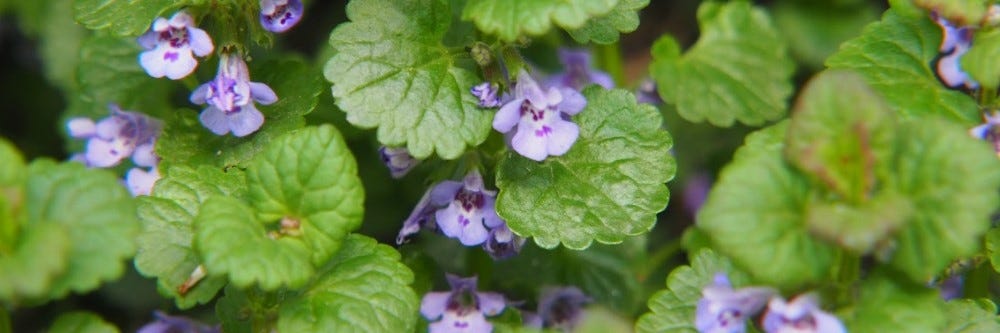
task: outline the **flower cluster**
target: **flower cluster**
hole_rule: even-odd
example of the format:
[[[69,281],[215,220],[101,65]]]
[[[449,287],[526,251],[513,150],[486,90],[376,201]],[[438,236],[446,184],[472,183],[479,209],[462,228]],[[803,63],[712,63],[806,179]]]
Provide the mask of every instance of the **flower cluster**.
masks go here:
[[[483,246],[484,250],[496,259],[507,258],[518,253],[524,240],[511,232],[505,221],[498,216],[495,209],[496,191],[486,190],[481,174],[474,170],[466,175],[462,182],[452,181],[444,181],[435,185],[426,192],[409,217],[405,220],[397,238],[397,243],[402,244],[411,235],[423,228],[439,231],[448,237],[457,239],[465,246]]]
[[[111,104],[111,115],[97,122],[87,118],[71,118],[67,124],[69,135],[75,138],[88,140],[85,151],[70,158],[85,164],[90,167],[106,168],[116,166],[124,159],[131,158],[137,167],[130,170],[127,175],[125,181],[128,188],[133,195],[148,195],[159,176],[158,168],[159,157],[154,153],[155,141],[162,128],[162,122],[141,113],[121,110],[118,106]],[[142,168],[149,168],[148,172]]]
[[[978,83],[971,78],[961,68],[960,61],[962,56],[971,48],[974,31],[972,27],[959,27],[932,11],[932,17],[937,24],[941,27],[943,38],[939,50],[941,54],[939,57],[935,66],[935,72],[943,83],[947,86],[953,88],[957,88],[974,89],[978,88]]]
[[[433,333],[460,332],[491,332],[494,326],[486,320],[485,316],[494,316],[502,312],[506,306],[506,300],[503,295],[497,293],[477,291],[477,277],[462,278],[448,273],[447,279],[452,291],[446,292],[431,292],[426,294],[421,301],[420,313],[427,319],[433,321],[429,326],[429,332]]]
[[[811,294],[801,295],[788,302],[778,296],[773,289],[765,287],[752,287],[733,289],[727,277],[721,273],[715,275],[713,283],[703,288],[702,297],[697,304],[695,326],[698,331],[703,333],[746,332],[746,320],[760,312],[767,304],[767,310],[762,320],[764,331],[768,333],[799,332],[842,333],[846,331],[842,323],[834,316],[821,310],[815,297]]]

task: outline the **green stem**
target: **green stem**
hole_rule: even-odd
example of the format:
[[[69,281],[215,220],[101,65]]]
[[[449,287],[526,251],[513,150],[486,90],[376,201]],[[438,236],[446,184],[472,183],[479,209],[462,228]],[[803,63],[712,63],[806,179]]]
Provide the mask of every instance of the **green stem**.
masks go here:
[[[620,86],[624,81],[624,67],[621,53],[618,42],[607,45],[598,45],[596,51],[597,51],[598,67],[608,72],[617,85],[615,86]]]
[[[836,260],[837,264],[834,267],[833,272],[835,280],[835,300],[834,304],[841,305],[849,304],[853,302],[853,287],[860,277],[860,257],[844,251],[839,251]]]
[[[644,279],[654,272],[654,270],[661,267],[669,259],[677,254],[681,249],[681,239],[677,238],[669,241],[661,246],[647,258],[645,265],[637,268],[638,276]]]

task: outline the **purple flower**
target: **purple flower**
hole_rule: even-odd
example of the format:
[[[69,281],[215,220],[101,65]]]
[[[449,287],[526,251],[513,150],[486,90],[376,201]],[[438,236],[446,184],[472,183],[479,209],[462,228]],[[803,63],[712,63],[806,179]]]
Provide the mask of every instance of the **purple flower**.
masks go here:
[[[501,260],[511,258],[519,253],[525,241],[525,239],[513,233],[505,223],[500,225],[489,230],[489,235],[486,241],[482,246],[485,252],[494,260]]]
[[[155,183],[161,176],[158,170],[158,166],[160,158],[154,153],[155,140],[137,147],[132,156],[133,161],[138,167],[130,169],[127,173],[125,179],[126,186],[133,196],[146,195],[150,194]],[[148,171],[141,167],[149,167]]]
[[[767,302],[776,293],[772,288],[751,287],[734,290],[725,274],[720,273],[715,275],[713,284],[703,288],[702,293],[703,297],[697,303],[695,323],[696,329],[702,333],[721,333],[725,332],[740,333],[745,332],[745,321],[750,317],[759,312]]]
[[[484,82],[471,88],[471,93],[479,99],[478,106],[482,108],[497,108],[501,103],[497,93],[499,88],[497,84],[488,82]]]
[[[583,306],[592,301],[581,290],[575,287],[561,287],[559,288],[550,288],[545,290],[540,298],[538,305],[538,315],[544,328],[558,328],[568,332],[573,330],[582,318]]]
[[[161,17],[155,20],[148,31],[138,38],[138,43],[147,50],[141,53],[139,57],[140,64],[150,76],[158,78],[165,76],[174,80],[180,79],[190,74],[197,67],[197,62],[192,54],[202,57],[206,56],[212,52],[214,48],[211,38],[204,30],[195,27],[192,17],[183,11],[175,13],[169,20]]]
[[[962,291],[964,283],[963,275],[956,275],[947,278],[940,283],[939,287],[940,296],[942,300],[949,301],[954,299],[961,298],[963,293]]]
[[[267,105],[276,102],[278,98],[272,89],[263,83],[251,82],[249,78],[249,72],[246,64],[241,57],[226,53],[221,55],[218,73],[215,79],[198,87],[190,96],[191,103],[200,104],[206,104],[210,105],[200,114],[200,121],[204,126],[217,135],[224,135],[231,132],[238,137],[246,136],[258,130],[264,122],[264,116],[255,106],[253,101]]]
[[[656,82],[650,78],[645,78],[640,84],[636,91],[636,98],[638,103],[644,103],[654,105],[659,105],[664,103],[664,102],[658,93],[657,86]]]
[[[402,178],[404,176],[421,161],[410,155],[407,149],[403,147],[391,147],[381,146],[378,150],[382,161],[388,168],[392,177],[396,179]]]
[[[960,60],[963,55],[968,51],[971,46],[974,31],[969,27],[957,27],[947,20],[936,13],[932,12],[932,17],[937,24],[941,27],[943,38],[939,49],[941,55],[936,64],[936,73],[940,80],[947,86],[951,88],[959,88],[964,87],[968,89],[974,89],[978,88],[978,84],[966,73],[961,69]]]
[[[768,309],[762,321],[763,328],[766,333],[804,333],[808,332],[825,333],[843,333],[847,331],[842,323],[834,316],[821,310],[817,304],[815,297],[810,294],[795,297],[789,304],[779,297],[771,299],[768,305]]]
[[[514,132],[510,142],[513,150],[530,159],[541,162],[548,156],[559,156],[565,154],[576,140],[579,134],[579,129],[577,125],[567,120],[569,116],[579,113],[586,105],[586,99],[576,91],[567,87],[553,88],[543,91],[533,79],[522,69],[515,87],[514,98],[500,109],[495,116],[492,127],[502,133]]]
[[[303,12],[303,5],[300,0],[261,0],[260,3],[261,10],[260,15],[260,22],[265,29],[276,33],[280,33],[288,30],[295,25],[301,20]]]
[[[971,136],[984,140],[992,144],[998,155],[1000,155],[1000,112],[995,112],[991,115],[984,114],[984,123],[969,130]]]
[[[477,292],[477,277],[462,278],[448,273],[447,278],[452,290],[448,292],[430,292],[422,298],[420,311],[423,316],[432,322],[429,326],[429,332],[434,333],[457,332],[491,332],[493,327],[484,317],[493,316],[502,312],[506,305],[506,300],[501,294],[489,292]]]
[[[433,216],[436,228],[446,236],[458,239],[463,245],[472,246],[483,244],[490,238],[491,234],[487,228],[494,228],[505,226],[505,222],[496,213],[494,204],[496,192],[485,189],[482,177],[478,171],[473,170],[468,173],[462,182],[452,181],[444,181],[437,184],[427,191],[423,197],[406,220],[397,238],[397,243],[403,243],[407,237],[418,232],[421,228],[429,225],[429,219]]]
[[[546,80],[546,86],[551,87],[557,87],[562,86],[571,88],[579,91],[588,85],[593,84],[598,84],[606,89],[610,89],[614,87],[614,83],[611,77],[606,73],[601,71],[593,70],[591,66],[591,56],[589,51],[585,49],[571,49],[563,48],[558,51],[560,61],[564,67],[564,72],[553,75]]]
[[[154,311],[154,321],[140,328],[136,333],[171,333],[175,332],[194,333],[217,333],[221,332],[221,327],[206,325],[184,317],[167,315],[159,311]]]
[[[89,118],[76,118],[70,119],[67,125],[70,136],[81,139],[87,139],[86,151],[73,159],[80,160],[90,167],[110,167],[118,164],[122,160],[131,156],[141,147],[145,151],[152,151],[153,142],[162,128],[161,122],[157,120],[140,113],[121,110],[118,105],[109,105],[112,115],[95,123]],[[139,156],[136,162],[145,161],[146,156]]]

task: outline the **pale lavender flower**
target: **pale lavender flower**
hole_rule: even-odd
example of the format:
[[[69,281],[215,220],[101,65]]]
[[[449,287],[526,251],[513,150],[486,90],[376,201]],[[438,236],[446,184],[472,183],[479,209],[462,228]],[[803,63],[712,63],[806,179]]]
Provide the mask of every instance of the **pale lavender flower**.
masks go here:
[[[579,135],[579,127],[567,119],[583,110],[587,103],[584,97],[574,90],[566,87],[553,88],[543,91],[535,81],[522,68],[515,86],[513,99],[505,104],[496,114],[492,126],[501,133],[513,132],[510,144],[514,151],[532,160],[541,161],[550,156],[559,156],[565,154],[571,147]]]
[[[146,195],[150,195],[156,181],[161,178],[158,168],[160,158],[154,152],[155,141],[138,146],[132,156],[133,161],[138,167],[130,169],[127,173],[125,179],[125,183],[127,188],[133,196]],[[142,167],[149,167],[148,171]]]
[[[488,237],[486,241],[482,246],[485,252],[494,260],[501,260],[511,258],[519,253],[525,241],[525,239],[513,233],[505,223],[495,227],[490,228]]]
[[[479,99],[478,106],[482,108],[497,108],[501,103],[498,93],[499,87],[496,83],[484,82],[471,88],[471,93]]]
[[[241,57],[229,53],[221,55],[218,73],[214,80],[200,86],[191,94],[190,101],[196,104],[208,104],[207,108],[203,110],[199,118],[204,126],[217,135],[224,135],[231,132],[238,137],[246,136],[258,130],[264,122],[264,115],[254,106],[254,101],[266,105],[276,102],[278,98],[272,89],[263,83],[250,81],[247,65]]]
[[[1000,156],[1000,112],[995,111],[991,114],[984,114],[984,123],[973,128],[969,132],[971,136],[989,142],[994,148],[995,152]]]
[[[664,103],[664,102],[658,93],[657,86],[656,82],[651,78],[645,78],[636,89],[636,98],[638,103],[642,103],[654,105],[659,105]]]
[[[763,330],[767,333],[805,333],[809,332],[820,333],[842,333],[846,332],[844,325],[834,316],[820,309],[815,298],[812,294],[798,296],[789,303],[779,297],[771,299],[768,305],[768,309],[762,321]]]
[[[131,156],[140,147],[151,150],[153,142],[158,135],[162,127],[162,122],[140,113],[121,110],[116,104],[109,105],[112,114],[96,123],[89,118],[74,118],[69,120],[67,127],[71,137],[87,140],[86,151],[81,155],[75,156],[73,160],[79,160],[91,167],[109,167],[119,164],[122,160]]]
[[[591,65],[591,55],[588,49],[571,49],[563,48],[558,51],[560,61],[564,67],[564,72],[552,75],[546,81],[546,86],[551,87],[557,87],[562,86],[571,88],[579,91],[588,85],[592,84],[596,84],[611,90],[614,86],[614,82],[611,77],[607,73],[593,69]]]
[[[502,312],[506,306],[506,301],[503,295],[497,293],[477,291],[477,277],[462,278],[448,273],[447,278],[451,288],[451,292],[430,292],[422,298],[420,310],[421,314],[430,321],[429,332],[435,333],[467,332],[472,333],[491,332],[493,328],[492,324],[486,321],[486,316],[493,316]]]
[[[261,10],[260,15],[260,23],[266,30],[278,33],[286,31],[295,25],[301,20],[303,12],[303,3],[299,0],[261,0],[260,3]]]
[[[381,146],[378,150],[382,161],[389,170],[392,177],[396,179],[402,178],[404,176],[421,161],[412,156],[405,147],[393,147]]]
[[[931,12],[932,17],[942,30],[942,40],[939,50],[942,54],[935,65],[937,75],[944,84],[951,88],[961,88],[974,89],[978,88],[978,83],[973,80],[967,73],[962,70],[960,62],[961,57],[971,48],[974,30],[969,27],[958,27],[936,13]]]
[[[421,228],[430,224],[430,219],[433,215],[436,228],[446,236],[457,239],[465,246],[473,246],[482,244],[488,240],[490,236],[489,228],[496,228],[506,224],[495,212],[495,202],[496,192],[485,189],[482,177],[478,171],[473,170],[468,173],[462,182],[452,181],[444,181],[437,184],[427,191],[408,218],[404,222],[403,226],[397,238],[397,243],[403,243],[407,237],[418,232]]]
[[[960,275],[956,275],[947,278],[940,283],[939,288],[939,292],[941,299],[947,301],[955,299],[962,297],[963,292],[962,291],[964,283],[964,278]]]
[[[193,18],[184,11],[176,12],[169,20],[161,17],[155,20],[148,31],[138,39],[139,44],[147,50],[141,53],[139,57],[140,64],[150,76],[158,78],[165,76],[174,80],[180,79],[192,73],[197,66],[197,62],[192,54],[202,57],[209,55],[214,48],[211,38],[204,30],[195,27]]]
[[[188,333],[217,333],[221,332],[220,326],[210,326],[184,317],[176,316],[171,316],[159,311],[154,311],[154,321],[140,328],[136,333],[175,333],[179,332]]]
[[[774,289],[761,287],[749,287],[734,290],[725,274],[718,273],[714,277],[713,284],[704,287],[702,291],[702,298],[698,301],[696,309],[695,328],[702,333],[742,333],[746,331],[745,323],[748,318],[759,312],[775,293]]]
[[[538,304],[538,314],[544,328],[556,328],[565,331],[572,331],[583,317],[583,307],[592,301],[581,290],[575,287],[561,287],[557,288],[549,288],[543,291]]]

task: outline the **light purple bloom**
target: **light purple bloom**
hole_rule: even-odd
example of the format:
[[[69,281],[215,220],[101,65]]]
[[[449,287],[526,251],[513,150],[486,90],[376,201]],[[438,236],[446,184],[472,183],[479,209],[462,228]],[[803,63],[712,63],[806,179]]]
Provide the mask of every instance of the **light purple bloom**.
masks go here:
[[[762,321],[763,328],[766,333],[804,333],[808,332],[823,333],[842,333],[846,332],[844,325],[834,316],[821,310],[816,301],[815,296],[808,294],[796,297],[789,304],[779,297],[771,299],[768,305],[768,309]]]
[[[941,299],[947,301],[955,299],[962,297],[963,291],[964,279],[962,275],[954,275],[943,280],[938,287]]]
[[[497,108],[501,103],[498,93],[499,87],[496,83],[484,82],[471,88],[471,93],[479,99],[478,106],[482,108]]]
[[[973,80],[967,73],[962,70],[960,63],[960,59],[971,47],[974,30],[969,27],[957,27],[944,18],[932,12],[932,17],[937,24],[941,27],[943,36],[939,51],[942,53],[935,66],[935,71],[937,75],[944,84],[951,88],[961,88],[974,89],[978,88],[978,83]]]
[[[592,84],[596,84],[611,90],[614,86],[614,82],[610,76],[606,73],[601,71],[593,70],[591,64],[591,55],[588,49],[571,49],[563,48],[558,51],[560,61],[564,67],[564,72],[553,75],[546,80],[546,86],[551,87],[557,87],[562,86],[571,88],[579,91],[588,85]]]
[[[658,93],[657,86],[656,82],[650,78],[645,78],[640,84],[636,91],[636,98],[638,103],[642,103],[654,105],[659,105],[664,103],[664,102]]]
[[[204,30],[195,27],[193,18],[184,11],[176,12],[169,20],[161,17],[155,20],[148,31],[138,39],[139,44],[147,50],[141,53],[139,57],[140,64],[150,76],[158,78],[165,76],[174,80],[180,79],[190,74],[197,67],[197,62],[192,54],[202,57],[209,55],[214,48],[211,38]]]
[[[491,332],[493,327],[484,317],[493,316],[502,312],[506,306],[506,301],[503,295],[497,293],[477,291],[477,277],[463,278],[449,274],[447,278],[452,290],[448,292],[430,292],[422,298],[420,311],[423,316],[432,322],[429,326],[429,332],[434,333],[463,332]]]
[[[508,102],[496,113],[492,127],[502,133],[514,132],[510,142],[514,151],[532,160],[541,161],[550,156],[559,156],[565,154],[571,147],[579,135],[579,127],[567,119],[583,110],[586,105],[586,99],[576,91],[565,87],[553,88],[543,91],[533,79],[522,69],[515,85],[514,98]]]
[[[995,112],[991,115],[984,114],[984,123],[973,128],[969,132],[971,136],[984,140],[992,144],[998,155],[1000,155],[1000,112]]]
[[[87,139],[86,151],[80,156],[73,158],[79,160],[91,167],[110,167],[116,165],[126,158],[131,157],[138,147],[151,151],[154,140],[162,128],[161,122],[157,120],[140,113],[122,110],[116,105],[110,105],[111,115],[95,123],[87,118],[74,118],[69,120],[67,126],[70,136],[81,139]]]
[[[583,310],[584,305],[590,303],[591,299],[584,294],[581,290],[575,287],[562,287],[558,288],[550,288],[545,290],[540,298],[538,305],[538,315],[544,328],[558,328],[568,332],[573,330],[582,318]]]
[[[233,54],[223,54],[220,59],[218,74],[214,80],[200,86],[191,94],[190,101],[196,104],[208,104],[207,108],[203,110],[199,118],[204,126],[217,135],[224,135],[231,132],[238,137],[246,136],[258,130],[264,122],[264,115],[254,106],[254,101],[266,105],[276,102],[278,98],[272,89],[263,83],[250,81],[247,65],[241,57]]]
[[[489,230],[489,235],[486,241],[482,246],[485,252],[494,260],[501,260],[511,258],[519,253],[525,241],[525,239],[513,233],[505,223],[500,225]]]
[[[132,156],[133,161],[138,167],[130,169],[126,174],[125,181],[126,186],[133,196],[146,195],[150,195],[155,182],[161,178],[161,176],[158,170],[158,166],[160,159],[154,152],[155,143],[155,139],[147,144],[140,145],[136,148]],[[149,167],[148,171],[141,167]]]
[[[159,311],[154,311],[154,321],[140,328],[136,333],[170,333],[174,332],[195,333],[217,333],[221,332],[221,328],[217,326],[210,326],[184,317],[167,315]]]
[[[427,191],[408,218],[404,222],[403,226],[397,238],[397,243],[403,243],[407,237],[418,232],[421,228],[429,225],[429,219],[433,216],[436,228],[446,236],[457,239],[465,246],[473,246],[482,244],[488,240],[491,236],[489,229],[505,226],[505,222],[496,213],[494,204],[496,192],[485,189],[482,177],[478,171],[473,170],[468,173],[462,182],[452,181],[444,181],[437,184]]]
[[[702,293],[703,297],[698,301],[696,310],[695,327],[700,333],[741,333],[746,331],[745,323],[748,318],[759,312],[775,293],[774,289],[761,287],[749,287],[734,290],[725,274],[720,273],[715,275],[713,283],[703,288]]]
[[[392,177],[396,179],[402,178],[404,176],[421,161],[410,155],[407,149],[403,147],[391,147],[381,146],[378,150],[382,161],[388,168]]]
[[[260,16],[260,22],[265,29],[273,32],[280,33],[288,30],[295,25],[301,20],[303,12],[303,3],[299,0],[260,0],[261,9]]]

